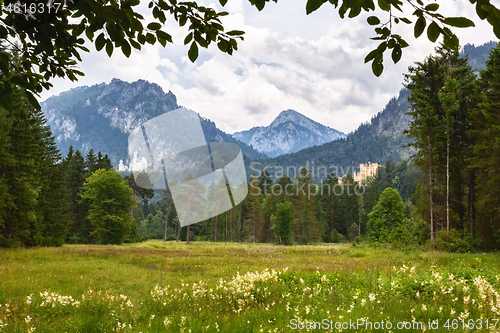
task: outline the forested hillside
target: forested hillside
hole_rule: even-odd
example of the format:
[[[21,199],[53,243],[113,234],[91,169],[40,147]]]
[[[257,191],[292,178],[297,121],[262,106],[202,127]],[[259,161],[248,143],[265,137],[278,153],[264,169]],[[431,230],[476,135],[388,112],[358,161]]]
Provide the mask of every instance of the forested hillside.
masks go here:
[[[416,151],[407,145],[412,141],[402,132],[408,129],[411,118],[407,113],[409,108],[408,97],[408,90],[402,87],[397,97],[392,98],[381,112],[372,118],[370,122],[362,124],[353,132],[349,133],[345,139],[341,139],[315,147],[308,148],[292,154],[279,156],[273,159],[249,161],[246,165],[250,166],[252,162],[256,162],[253,169],[247,167],[247,171],[250,177],[258,169],[262,170],[265,166],[274,167],[281,166],[285,168],[290,167],[297,169],[304,163],[326,166],[330,171],[334,166],[338,171],[342,166],[346,171],[348,167],[357,167],[360,163],[373,162],[385,163],[387,161],[397,162],[410,157]],[[485,62],[491,49],[496,46],[497,42],[492,42],[479,46],[466,44],[459,56],[463,57],[467,56],[469,64],[476,70],[485,69]]]
[[[84,86],[64,92],[57,96],[52,97],[41,103],[42,109],[54,134],[56,143],[63,154],[67,153],[70,146],[79,150],[84,154],[93,149],[109,156],[113,165],[117,168],[119,160],[123,160],[126,166],[128,157],[128,136],[133,129],[147,121],[166,112],[179,108],[176,97],[172,92],[164,93],[161,87],[155,84],[142,80],[131,83],[115,79],[108,84],[103,83],[89,87]],[[266,158],[264,154],[260,153],[217,128],[215,124],[208,119],[200,117],[206,139],[210,142],[233,142],[239,145],[245,157]]]
[[[252,161],[276,166],[263,172],[256,169],[248,184],[248,197],[237,206],[213,217],[186,227],[181,227],[170,190],[166,189],[153,201],[154,192],[138,186],[131,174],[124,177],[114,170],[107,154],[90,148],[85,154],[71,146],[62,158],[43,114],[29,105],[24,94],[19,90],[15,96],[16,108],[9,110],[0,109],[0,170],[0,246],[60,245],[66,243],[118,244],[154,238],[174,240],[271,242],[284,245],[350,241],[408,247],[430,246],[441,250],[458,251],[498,248],[500,236],[499,193],[499,138],[500,49],[497,45],[490,54],[484,71],[478,76],[467,62],[452,50],[441,48],[433,55],[409,68],[404,89],[368,124],[363,124],[347,138],[270,160]],[[90,106],[98,102],[101,107],[88,114],[116,123],[118,129],[129,128],[145,114],[139,111],[132,117],[120,116],[120,109],[107,107],[106,93],[89,99]],[[358,161],[382,161],[377,174],[354,180],[352,167],[344,176],[332,163],[336,160],[339,166],[351,166]],[[216,211],[218,202],[204,193],[200,202]],[[73,127],[64,125],[59,134],[76,133]],[[209,134],[220,140],[224,139],[213,125]],[[115,81],[115,85],[133,88],[139,85]],[[292,167],[294,175],[286,176],[287,168],[276,168],[282,165]],[[321,164],[326,165],[324,178],[317,170]],[[411,161],[405,158],[413,151]]]

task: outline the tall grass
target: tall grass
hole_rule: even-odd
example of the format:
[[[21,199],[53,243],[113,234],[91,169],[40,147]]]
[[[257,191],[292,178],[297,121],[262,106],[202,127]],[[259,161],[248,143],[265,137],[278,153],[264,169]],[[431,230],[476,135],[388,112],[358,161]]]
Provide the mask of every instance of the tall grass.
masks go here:
[[[451,254],[436,252],[414,252],[406,253],[366,247],[332,246],[309,246],[283,247],[270,245],[194,243],[190,245],[151,241],[122,246],[66,246],[58,248],[0,250],[0,331],[11,332],[225,332],[291,332],[301,328],[305,331],[397,331],[397,322],[405,322],[410,331],[430,330],[439,332],[462,331],[500,331],[500,324],[494,321],[500,318],[500,259],[498,254]],[[391,322],[392,330],[386,327]]]

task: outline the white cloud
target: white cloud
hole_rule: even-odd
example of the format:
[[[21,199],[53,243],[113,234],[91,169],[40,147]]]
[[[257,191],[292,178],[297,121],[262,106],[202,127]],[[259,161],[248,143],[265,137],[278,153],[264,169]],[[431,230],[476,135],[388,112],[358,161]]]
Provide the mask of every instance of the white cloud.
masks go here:
[[[90,85],[109,81],[115,77],[129,82],[142,79],[159,84],[166,91],[170,90],[177,96],[179,104],[192,109],[215,122],[220,128],[230,133],[259,125],[268,125],[282,109],[294,109],[322,123],[346,132],[356,129],[359,124],[368,120],[383,108],[392,96],[397,95],[402,86],[404,73],[408,66],[430,54],[436,45],[427,41],[425,35],[415,41],[412,26],[401,24],[394,28],[407,39],[411,46],[405,49],[400,63],[394,65],[387,53],[384,73],[378,79],[373,75],[369,64],[364,64],[364,56],[379,44],[368,39],[374,35],[373,28],[365,23],[366,13],[355,19],[340,19],[332,6],[325,5],[310,16],[305,16],[305,1],[268,3],[262,13],[250,6],[248,0],[231,0],[225,9],[232,14],[224,18],[223,22],[227,29],[246,30],[245,41],[239,43],[239,50],[231,56],[221,53],[215,45],[206,50],[201,50],[199,59],[194,65],[186,57],[188,47],[182,44],[186,30],[178,28],[172,23],[167,24],[176,43],[163,49],[159,46],[145,46],[141,52],[134,51],[128,60],[117,50],[110,60],[104,52],[93,52],[83,55],[83,61],[80,65],[86,76],[76,83],[55,79],[53,89],[43,94],[42,99],[83,84]],[[477,45],[495,39],[491,28],[487,23],[476,20],[476,29],[456,29],[463,43],[473,43]],[[440,2],[447,15],[475,17],[474,6],[449,0]],[[214,2],[204,2],[215,6]]]

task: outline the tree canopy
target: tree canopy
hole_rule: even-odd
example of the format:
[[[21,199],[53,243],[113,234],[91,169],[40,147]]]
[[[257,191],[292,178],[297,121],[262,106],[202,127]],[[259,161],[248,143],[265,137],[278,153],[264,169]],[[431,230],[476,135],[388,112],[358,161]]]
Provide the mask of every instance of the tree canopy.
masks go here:
[[[127,183],[117,171],[113,169],[99,169],[87,178],[81,198],[89,200],[90,206],[88,216],[100,244],[121,244],[129,231],[131,226],[132,218],[129,213],[132,206],[131,195],[132,197],[132,191]]]
[[[151,0],[148,6],[153,17],[151,22],[138,12],[139,0],[116,1],[112,0],[71,0],[46,2],[5,0],[0,7],[0,69],[2,76],[0,83],[0,105],[7,109],[12,107],[12,91],[15,86],[25,89],[32,104],[37,107],[37,102],[33,95],[51,87],[50,79],[55,77],[68,78],[73,81],[84,74],[75,67],[81,59],[80,52],[90,51],[84,45],[86,39],[91,41],[98,51],[104,49],[110,57],[116,48],[129,57],[133,48],[139,50],[143,45],[159,43],[163,46],[173,42],[172,37],[164,28],[167,17],[173,17],[180,27],[187,26],[184,44],[189,46],[188,57],[193,62],[198,58],[199,47],[206,48],[214,42],[223,53],[231,54],[237,49],[239,40],[243,40],[244,32],[238,30],[226,31],[220,19],[229,13],[201,5],[194,1],[161,0]],[[475,25],[470,19],[462,17],[447,17],[439,13],[439,4],[430,1],[392,0],[307,0],[305,8],[308,15],[327,3],[334,6],[341,18],[355,18],[362,12],[381,10],[385,18],[373,15],[367,18],[367,23],[373,26],[376,36],[371,39],[380,41],[380,45],[366,56],[365,62],[372,62],[373,73],[378,76],[383,72],[383,54],[390,51],[392,60],[396,63],[401,59],[402,49],[409,46],[404,37],[396,33],[396,25],[401,23],[414,25],[414,36],[418,38],[427,29],[427,38],[434,43],[442,34],[444,45],[454,49],[458,48],[458,39],[449,27],[470,27]],[[468,0],[475,5],[478,17],[490,23],[496,36],[500,38],[500,10],[486,0]],[[266,4],[278,0],[248,0],[259,10],[263,10]],[[223,8],[229,0],[219,0]],[[413,13],[409,16],[408,7]]]

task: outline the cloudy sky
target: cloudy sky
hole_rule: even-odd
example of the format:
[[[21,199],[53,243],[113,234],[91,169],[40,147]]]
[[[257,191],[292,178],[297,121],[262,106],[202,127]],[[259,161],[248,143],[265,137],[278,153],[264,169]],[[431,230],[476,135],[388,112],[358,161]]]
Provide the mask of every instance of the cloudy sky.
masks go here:
[[[305,15],[305,0],[282,0],[277,4],[271,3],[261,12],[250,5],[248,0],[230,0],[225,8],[230,14],[223,22],[226,28],[246,31],[245,41],[239,43],[239,49],[231,56],[221,53],[215,44],[201,51],[199,59],[194,65],[187,58],[188,47],[181,44],[187,31],[167,23],[167,29],[172,33],[175,44],[163,48],[159,45],[145,47],[140,51],[133,51],[129,59],[116,50],[110,59],[105,52],[98,52],[90,45],[91,53],[83,54],[80,68],[86,75],[75,83],[68,80],[53,80],[54,87],[41,95],[42,100],[77,86],[99,84],[117,78],[130,82],[142,79],[158,84],[166,91],[171,91],[177,96],[178,104],[189,108],[214,121],[218,127],[229,133],[248,129],[254,126],[267,125],[284,109],[294,109],[319,122],[347,133],[356,129],[360,123],[368,121],[386,105],[390,98],[398,94],[403,82],[403,74],[412,63],[422,60],[431,53],[436,45],[428,41],[424,34],[417,41],[413,37],[413,26],[397,25],[394,31],[402,35],[411,45],[403,51],[403,59],[395,66],[387,53],[384,73],[378,78],[372,74],[370,64],[364,64],[363,58],[379,44],[370,40],[374,35],[373,28],[366,23],[367,14],[363,14],[354,19],[340,19],[333,6],[326,4],[311,15]],[[462,44],[471,43],[478,45],[496,39],[490,26],[476,18],[473,5],[464,0],[439,1],[444,14],[452,16],[465,16],[473,19],[476,24],[475,28],[455,30]],[[215,6],[216,2],[198,1]],[[147,13],[146,1],[141,10]]]

